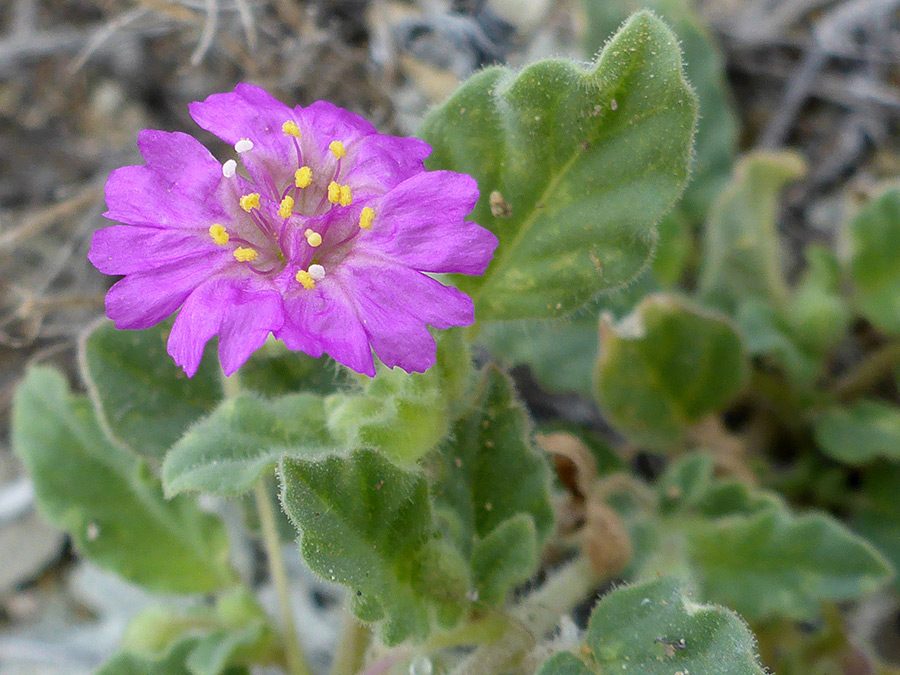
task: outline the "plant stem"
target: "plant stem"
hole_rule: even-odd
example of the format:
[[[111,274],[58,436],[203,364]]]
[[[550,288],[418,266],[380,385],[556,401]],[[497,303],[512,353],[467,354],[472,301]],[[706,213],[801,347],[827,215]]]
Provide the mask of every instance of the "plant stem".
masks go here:
[[[504,635],[494,642],[479,648],[453,671],[454,675],[493,675],[502,671],[515,661],[519,661],[534,645],[536,641],[556,626],[562,616],[566,615],[603,581],[595,575],[586,557],[579,556],[552,574],[540,588],[511,609],[511,616],[514,620]]]
[[[900,361],[900,342],[891,342],[870,353],[860,362],[837,380],[833,388],[834,395],[843,400],[847,400],[863,393],[890,374],[890,369]]]
[[[275,512],[263,480],[259,480],[254,487],[254,495],[261,524],[264,544],[270,576],[276,588],[281,616],[281,626],[288,670],[291,675],[310,675],[298,638],[291,607],[288,581],[281,550],[281,544],[277,529]]]
[[[364,624],[358,621],[349,610],[345,609],[342,615],[342,623],[333,663],[329,675],[356,675],[363,667],[366,652],[372,636],[371,630]]]

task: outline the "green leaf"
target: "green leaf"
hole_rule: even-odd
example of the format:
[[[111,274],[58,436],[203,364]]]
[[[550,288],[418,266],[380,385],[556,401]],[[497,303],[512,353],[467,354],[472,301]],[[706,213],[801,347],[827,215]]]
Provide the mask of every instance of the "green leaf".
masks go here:
[[[579,659],[575,655],[568,652],[561,652],[554,655],[542,664],[536,675],[592,675],[592,671]]]
[[[144,331],[117,330],[111,322],[103,322],[87,336],[80,346],[81,371],[102,422],[111,435],[139,454],[150,459],[161,459],[192,422],[210,412],[221,399],[222,393],[218,377],[218,364],[214,358],[204,358],[196,374],[189,380],[166,352],[166,342],[172,323],[166,322]]]
[[[893,572],[889,564],[874,548],[831,517],[821,513],[794,516],[781,509],[767,509],[751,516],[735,516],[697,523],[688,528],[688,556],[691,567],[705,595],[730,606],[753,622],[778,617],[809,620],[817,615],[822,601],[840,601],[857,599],[878,589],[891,579]]]
[[[677,40],[663,23],[648,12],[635,15],[612,40],[592,67],[585,69],[568,60],[545,60],[529,66],[518,74],[496,66],[473,76],[443,105],[426,117],[420,135],[435,148],[427,168],[459,171],[476,177],[482,194],[471,219],[492,230],[501,241],[490,267],[482,277],[457,277],[456,284],[473,298],[479,320],[558,317],[568,314],[600,294],[632,281],[648,262],[656,239],[655,225],[679,196],[687,181],[697,108],[695,96],[684,78]],[[491,212],[491,194],[509,207]]]
[[[174,647],[189,639],[193,646],[185,651],[184,663],[193,675],[215,675],[226,671],[229,666],[244,664],[273,664],[283,657],[283,653],[278,632],[249,589],[240,585],[218,597],[215,607],[199,604],[186,610],[167,607],[151,607],[138,614],[129,624],[121,643],[121,653],[150,662],[162,659]]]
[[[829,247],[821,245],[811,245],[804,252],[807,264],[802,278],[794,292],[786,312],[786,318],[798,342],[803,345],[812,353],[818,356],[824,356],[845,336],[852,318],[849,306],[842,293],[842,272],[839,262]]]
[[[314,358],[300,352],[289,351],[282,342],[270,338],[263,347],[255,352],[240,370],[240,381],[242,389],[256,391],[270,398],[300,391],[330,394],[348,383],[347,371],[339,367],[333,360],[325,358]]]
[[[836,406],[824,411],[815,419],[814,430],[816,441],[824,453],[832,458],[847,464],[858,465],[868,463],[879,457],[900,460],[900,407],[884,402],[875,400],[858,400],[846,406]]]
[[[583,668],[579,669],[572,658],[559,655],[546,662],[537,675],[577,675],[617,673],[621,672],[633,675],[671,675],[679,672],[684,673],[727,675],[765,675],[756,654],[755,640],[745,624],[736,614],[722,607],[700,604],[688,597],[679,579],[663,578],[615,590],[602,598],[593,611],[585,638],[584,652],[589,654]]]
[[[726,85],[724,60],[709,31],[688,0],[583,0],[588,20],[588,29],[585,36],[585,48],[589,56],[597,53],[606,41],[633,12],[643,9],[653,10],[668,24],[679,39],[683,55],[685,72],[698,97],[700,115],[695,140],[691,179],[677,208],[692,221],[697,222],[705,218],[708,208],[724,186],[731,169],[737,145],[738,123]]]
[[[754,299],[748,299],[742,303],[737,312],[736,321],[750,356],[769,356],[782,368],[792,381],[802,386],[810,386],[821,373],[824,362],[798,342],[784,313],[777,310],[765,301]]]
[[[549,493],[549,472],[545,458],[534,449],[531,438],[532,429],[524,407],[515,396],[512,381],[496,367],[487,367],[484,371],[472,408],[456,425],[449,439],[429,462],[432,483],[431,490],[437,507],[453,513],[458,522],[458,531],[455,542],[466,559],[471,558],[474,545],[516,516],[524,514],[531,518],[536,532],[536,543],[545,539],[553,528],[553,515]]]
[[[518,514],[500,524],[483,538],[474,543],[472,554],[472,571],[473,581],[478,594],[478,601],[493,606],[499,606],[503,604],[512,588],[532,576],[538,567],[538,538],[533,519],[525,514]]]
[[[884,191],[861,209],[848,225],[851,250],[849,265],[859,311],[876,326],[891,334],[900,334],[900,188],[893,187]]]
[[[888,558],[896,572],[900,572],[900,539],[897,535],[900,530],[900,500],[896,499],[900,491],[900,464],[883,462],[869,466],[863,478],[862,489],[865,501],[851,521],[853,528],[873,544]],[[894,582],[895,588],[900,589],[900,574],[895,573]]]
[[[219,520],[200,511],[192,501],[184,499],[164,500],[161,485],[140,458],[105,439],[87,399],[70,395],[62,375],[48,368],[31,369],[15,394],[13,413],[12,445],[27,468],[33,481],[39,507],[48,521],[70,533],[79,550],[93,561],[131,581],[157,591],[188,593],[212,591],[232,582],[225,531]]]
[[[97,675],[202,675],[188,668],[188,660],[202,639],[192,637],[181,641],[176,644],[162,656],[156,657],[150,657],[126,652],[116,655],[99,670]],[[215,675],[249,675],[249,670],[242,666],[233,666],[216,671]]]
[[[738,393],[746,373],[746,362],[740,337],[725,317],[695,307],[683,300],[672,296],[654,295],[643,300],[634,313],[615,326],[601,322],[601,346],[595,372],[596,397],[614,424],[635,441],[654,447],[665,447],[679,442],[688,426],[719,410]]]
[[[596,360],[598,350],[597,333],[600,312],[608,312],[617,317],[628,315],[641,299],[660,289],[651,270],[647,269],[629,286],[597,299],[571,316],[547,320],[527,319],[485,323],[477,339],[488,346],[495,358],[511,365],[527,364],[542,387],[556,391],[573,391],[588,397],[593,397],[592,365]]]
[[[331,437],[326,427],[324,402],[321,396],[312,393],[290,394],[271,400],[244,393],[225,401],[208,417],[196,424],[169,452],[163,466],[162,477],[167,497],[191,490],[227,495],[238,495],[251,489],[267,470],[273,468],[283,455],[311,457],[344,450]]]
[[[757,298],[778,306],[786,303],[788,292],[782,269],[781,248],[776,222],[781,193],[786,185],[802,176],[805,171],[804,160],[797,153],[759,151],[746,156],[738,163],[730,185],[722,193],[711,209],[705,230],[704,253],[698,286],[700,297],[718,308],[733,314],[742,301],[749,298]]]
[[[410,466],[436,446],[445,436],[456,413],[457,402],[463,399],[471,381],[472,366],[468,346],[458,329],[437,334],[437,364],[424,373],[407,373],[397,368],[391,370],[379,364],[376,377],[366,379],[361,391],[332,394],[325,401],[328,430],[343,447],[375,447],[400,465]]]
[[[347,457],[329,457],[315,462],[284,457],[281,464],[283,507],[301,533],[300,548],[306,562],[313,571],[327,580],[350,586],[354,612],[364,621],[376,621],[383,618],[382,635],[387,644],[395,644],[409,638],[423,640],[429,635],[432,623],[451,624],[459,617],[467,587],[463,564],[453,552],[436,539],[425,479],[421,475],[398,468],[376,452],[360,449]]]

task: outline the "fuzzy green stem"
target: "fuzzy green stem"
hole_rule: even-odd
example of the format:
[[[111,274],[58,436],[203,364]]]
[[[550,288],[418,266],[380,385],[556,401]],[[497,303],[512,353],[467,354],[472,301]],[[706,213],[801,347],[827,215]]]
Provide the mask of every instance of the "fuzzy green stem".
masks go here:
[[[281,551],[281,544],[277,528],[275,512],[263,480],[259,480],[254,487],[254,495],[261,524],[264,545],[270,576],[276,589],[281,617],[281,626],[289,675],[310,675],[298,638],[291,607],[288,580]]]
[[[358,621],[349,610],[344,610],[342,617],[342,623],[333,663],[329,675],[356,675],[364,666],[365,654],[372,637],[371,630],[364,624]]]

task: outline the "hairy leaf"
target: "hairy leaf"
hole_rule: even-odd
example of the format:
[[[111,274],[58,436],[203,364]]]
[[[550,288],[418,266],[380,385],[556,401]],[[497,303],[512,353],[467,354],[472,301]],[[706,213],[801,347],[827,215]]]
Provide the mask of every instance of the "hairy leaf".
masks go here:
[[[701,298],[724,311],[734,313],[742,301],[749,298],[757,298],[779,305],[786,302],[788,292],[782,269],[781,250],[776,221],[781,192],[786,185],[802,176],[806,166],[798,154],[787,152],[776,153],[760,151],[746,156],[738,163],[730,185],[721,194],[711,209],[706,227],[703,257],[698,287]]]
[[[601,347],[595,373],[596,396],[615,425],[636,441],[655,447],[664,447],[678,442],[689,425],[718,410],[737,394],[746,372],[746,362],[740,338],[726,318],[697,308],[675,297],[656,295],[645,298],[632,315],[613,326],[601,322]]]
[[[816,440],[823,452],[834,459],[852,465],[861,465],[880,457],[900,460],[900,407],[884,402],[873,400],[859,400],[847,406],[838,406],[830,408],[817,417],[814,428]]]
[[[166,340],[172,324],[165,322],[144,331],[116,330],[112,323],[105,321],[91,332],[81,345],[80,357],[83,377],[96,404],[100,417],[114,437],[147,458],[161,459],[192,422],[210,412],[221,399],[222,393],[218,377],[218,365],[214,358],[204,358],[195,376],[188,379],[166,353]]]
[[[246,393],[225,401],[208,417],[195,425],[169,452],[163,466],[162,476],[167,495],[173,495],[192,490],[227,495],[237,495],[250,490],[267,469],[273,468],[283,455],[310,457],[344,450],[332,438],[326,427],[323,397],[313,393],[291,394],[271,400],[262,399]]]
[[[568,60],[549,60],[536,63],[516,74],[504,68],[490,68],[469,79],[456,94],[426,118],[420,134],[435,148],[427,168],[456,170],[476,177],[482,194],[471,218],[493,231],[501,242],[486,275],[455,279],[460,288],[474,297],[478,319],[549,318],[568,314],[600,294],[633,280],[649,260],[656,238],[655,225],[676,200],[686,184],[697,108],[694,95],[684,78],[677,40],[663,23],[648,12],[634,16],[612,40],[592,67],[585,69]]]
[[[664,578],[615,590],[602,598],[593,611],[582,650],[583,661],[572,655],[556,655],[542,666],[537,675],[597,675],[622,672],[634,675],[671,675],[675,673],[688,673],[726,675],[765,675],[756,654],[755,640],[745,624],[736,614],[722,607],[700,604],[689,598],[679,579]]]
[[[329,457],[315,462],[284,457],[281,464],[283,507],[300,532],[300,549],[310,568],[325,579],[350,586],[354,612],[364,621],[376,621],[383,618],[382,637],[389,645],[409,638],[424,640],[428,635],[433,623],[451,624],[459,617],[467,587],[464,565],[448,546],[436,539],[425,479],[419,475],[396,467],[379,454],[369,450],[359,450],[346,457]]]
[[[154,590],[187,593],[212,591],[234,581],[227,560],[228,552],[225,531],[219,520],[200,511],[193,502],[185,499],[165,500],[159,480],[152,476],[144,462],[130,452],[106,440],[86,399],[69,395],[63,376],[49,368],[32,368],[16,392],[13,414],[12,446],[31,474],[40,510],[51,523],[69,532],[79,549],[100,566]]]
[[[848,225],[851,250],[849,265],[859,311],[876,326],[892,334],[900,333],[900,188],[893,187],[886,190],[862,208]]]
[[[683,54],[685,72],[698,97],[700,115],[695,140],[695,152],[690,181],[677,208],[693,222],[702,221],[710,205],[724,186],[730,172],[736,151],[738,129],[737,118],[727,91],[724,60],[709,31],[689,0],[583,0],[588,20],[588,30],[585,36],[585,47],[588,55],[594,55],[602,48],[605,42],[633,12],[643,9],[653,10],[670,26],[679,40]]]
[[[688,555],[691,566],[706,596],[725,603],[753,622],[778,617],[811,619],[818,613],[821,601],[839,601],[857,599],[883,586],[894,575],[891,566],[874,548],[831,517],[819,512],[796,516],[775,507],[750,516],[736,516],[701,522],[688,529]]]

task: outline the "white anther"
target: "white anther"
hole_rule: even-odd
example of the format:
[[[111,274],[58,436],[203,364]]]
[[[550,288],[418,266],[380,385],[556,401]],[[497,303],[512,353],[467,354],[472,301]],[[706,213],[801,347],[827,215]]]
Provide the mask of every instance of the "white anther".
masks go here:
[[[325,270],[323,266],[319,264],[313,264],[308,268],[308,272],[311,277],[316,281],[320,281],[325,278],[326,274]]]
[[[235,160],[229,159],[223,164],[222,168],[222,172],[225,178],[230,178],[234,176],[236,172],[237,164]]]
[[[236,151],[240,154],[251,150],[254,146],[253,142],[249,139],[244,138],[239,140],[234,146]]]

